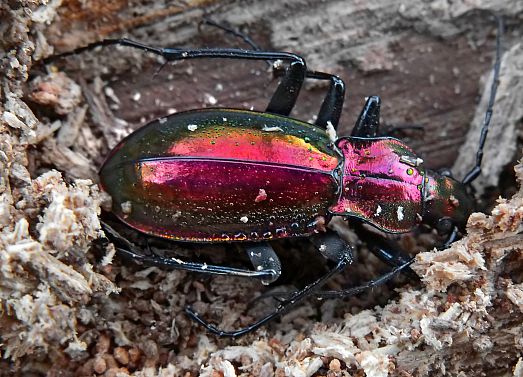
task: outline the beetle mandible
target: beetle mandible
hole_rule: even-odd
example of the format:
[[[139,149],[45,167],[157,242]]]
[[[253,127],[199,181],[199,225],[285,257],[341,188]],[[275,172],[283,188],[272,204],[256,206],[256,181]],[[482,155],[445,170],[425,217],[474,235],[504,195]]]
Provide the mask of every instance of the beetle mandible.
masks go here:
[[[447,235],[447,244],[453,241],[463,230],[475,204],[467,186],[480,174],[484,144],[492,112],[500,66],[502,22],[498,17],[497,50],[490,99],[482,131],[475,165],[462,181],[424,168],[423,161],[401,140],[379,135],[380,97],[369,96],[349,137],[337,137],[336,133],[344,101],[345,87],[343,80],[332,74],[308,70],[304,59],[292,53],[261,50],[246,37],[222,25],[212,24],[240,36],[252,46],[253,50],[226,48],[201,49],[157,48],[126,39],[106,39],[54,57],[64,57],[98,46],[123,45],[161,56],[166,62],[200,58],[244,59],[288,62],[280,82],[264,112],[222,108],[194,110],[174,114],[155,120],[127,136],[108,155],[100,171],[100,185],[112,198],[112,211],[122,222],[143,233],[175,241],[211,243],[220,242],[242,242],[254,270],[182,261],[176,258],[146,256],[136,252],[131,244],[107,224],[104,229],[118,245],[117,250],[140,262],[177,269],[258,279],[267,284],[274,282],[282,274],[279,259],[268,241],[292,237],[308,237],[324,257],[335,262],[335,267],[315,281],[283,299],[274,311],[247,327],[232,331],[221,330],[205,321],[191,308],[185,309],[189,316],[217,335],[236,337],[256,329],[320,288],[330,278],[353,262],[352,247],[326,226],[332,217],[339,216],[368,224],[386,233],[405,233],[424,223]],[[314,125],[289,117],[305,79],[326,80],[329,86]],[[413,260],[397,252],[378,246],[373,250],[378,257],[393,266],[393,270],[377,279],[344,291],[321,293],[321,297],[345,297],[384,282],[409,266]]]

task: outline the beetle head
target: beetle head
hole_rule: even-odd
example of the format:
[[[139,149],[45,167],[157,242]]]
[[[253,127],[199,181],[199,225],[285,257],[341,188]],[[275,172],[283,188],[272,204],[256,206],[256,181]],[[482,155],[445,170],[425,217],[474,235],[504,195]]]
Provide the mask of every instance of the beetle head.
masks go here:
[[[439,175],[430,171],[426,178],[425,187],[425,209],[423,219],[423,223],[427,224],[437,229],[440,234],[447,234],[451,232],[455,225],[463,232],[468,218],[474,209],[474,202],[472,197],[468,194],[466,185],[448,176]]]

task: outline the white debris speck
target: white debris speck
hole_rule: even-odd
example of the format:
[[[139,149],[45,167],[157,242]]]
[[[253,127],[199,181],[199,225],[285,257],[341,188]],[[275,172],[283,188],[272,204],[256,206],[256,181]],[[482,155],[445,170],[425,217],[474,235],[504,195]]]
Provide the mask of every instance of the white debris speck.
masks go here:
[[[263,126],[262,131],[269,132],[275,132],[279,131],[283,132],[283,129],[279,127],[275,126],[271,127],[266,126],[268,125],[264,125],[264,128]]]
[[[167,111],[168,114],[170,115],[175,113],[178,111],[174,108],[169,108]]]
[[[416,167],[421,165],[424,162],[422,158],[412,156],[404,155],[403,154],[400,158],[400,162],[404,163],[408,165]]]
[[[227,122],[227,118],[225,117],[222,118],[223,122]]]
[[[193,131],[197,130],[198,126],[194,124],[191,124],[187,126],[188,130]]]
[[[215,87],[215,90],[218,91],[223,91],[223,85],[221,83],[217,83]]]
[[[403,213],[404,208],[402,206],[398,206],[397,211],[397,217],[399,221],[402,221],[404,218],[404,211]]]
[[[336,131],[331,121],[327,121],[327,123],[326,132],[330,140],[330,141],[334,143],[337,139],[337,136]]]
[[[208,267],[209,266],[205,263],[204,262],[201,268],[202,270],[206,270]]]
[[[167,120],[167,118],[163,117],[161,118],[158,119],[158,120],[160,124],[164,124]]]
[[[139,101],[141,97],[141,93],[139,92],[135,92],[132,96],[132,100],[137,102]]]
[[[173,257],[170,259],[181,265],[183,265],[186,263],[183,260]]]
[[[327,248],[325,244],[321,244],[319,248],[320,253],[321,252],[325,252]]]
[[[244,223],[247,223],[249,220],[247,216],[244,216],[240,218],[240,221]]]
[[[375,216],[379,216],[382,211],[382,209],[380,205],[378,205],[376,209]]]
[[[127,215],[131,213],[132,211],[132,203],[130,201],[126,201],[126,202],[121,203],[121,208],[123,213]]]
[[[105,95],[117,104],[120,104],[120,100],[119,99],[116,95],[114,91],[111,87],[105,87],[104,90]]]
[[[265,190],[260,188],[257,197],[255,199],[256,204],[258,202],[259,202],[263,201],[267,199],[267,194]]]
[[[217,100],[214,96],[208,93],[205,93],[204,96],[204,101],[206,104],[215,105],[216,105],[218,101]]]

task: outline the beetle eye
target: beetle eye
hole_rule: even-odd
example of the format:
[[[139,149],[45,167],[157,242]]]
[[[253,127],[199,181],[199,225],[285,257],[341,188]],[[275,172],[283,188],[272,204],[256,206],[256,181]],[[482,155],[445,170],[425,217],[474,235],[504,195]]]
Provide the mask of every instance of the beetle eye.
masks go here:
[[[447,217],[443,217],[438,220],[436,227],[437,230],[439,235],[444,235],[449,234],[452,230],[454,226],[454,224],[451,218]]]

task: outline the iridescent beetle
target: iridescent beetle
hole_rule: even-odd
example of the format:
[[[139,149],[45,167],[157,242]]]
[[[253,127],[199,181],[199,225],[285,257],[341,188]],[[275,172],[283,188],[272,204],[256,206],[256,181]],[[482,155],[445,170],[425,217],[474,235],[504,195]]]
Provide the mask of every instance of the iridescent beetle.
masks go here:
[[[289,64],[265,112],[230,109],[203,109],[174,114],[155,120],[126,137],[111,151],[100,171],[100,185],[112,198],[112,211],[122,222],[143,233],[176,241],[211,243],[218,242],[242,242],[255,270],[242,269],[183,261],[176,258],[143,255],[108,225],[105,230],[117,241],[119,251],[143,263],[210,274],[223,274],[259,279],[266,284],[273,282],[281,275],[281,264],[268,241],[291,237],[308,237],[324,257],[335,262],[335,267],[317,280],[285,298],[272,313],[243,329],[223,332],[202,319],[190,308],[185,309],[191,317],[217,335],[235,337],[253,331],[319,288],[330,278],[352,262],[352,248],[335,233],[325,227],[333,216],[349,217],[371,225],[386,233],[404,233],[423,223],[448,234],[448,242],[452,241],[463,228],[473,208],[473,200],[466,186],[479,175],[483,148],[492,111],[500,65],[500,39],[502,24],[499,19],[495,71],[488,110],[483,127],[475,166],[462,181],[425,169],[422,160],[407,146],[395,138],[378,136],[379,126],[380,98],[369,96],[350,137],[335,137],[342,109],[345,87],[342,79],[330,74],[307,70],[304,60],[295,54],[255,50],[155,48],[126,39],[104,40],[59,56],[74,54],[97,46],[119,44],[162,56],[167,61],[200,58],[224,58],[285,61]],[[329,88],[314,125],[289,118],[305,78],[330,81]],[[375,254],[395,268],[377,280],[343,291],[322,293],[327,297],[341,297],[353,294],[386,281],[411,263],[411,259],[395,251],[376,246]]]

